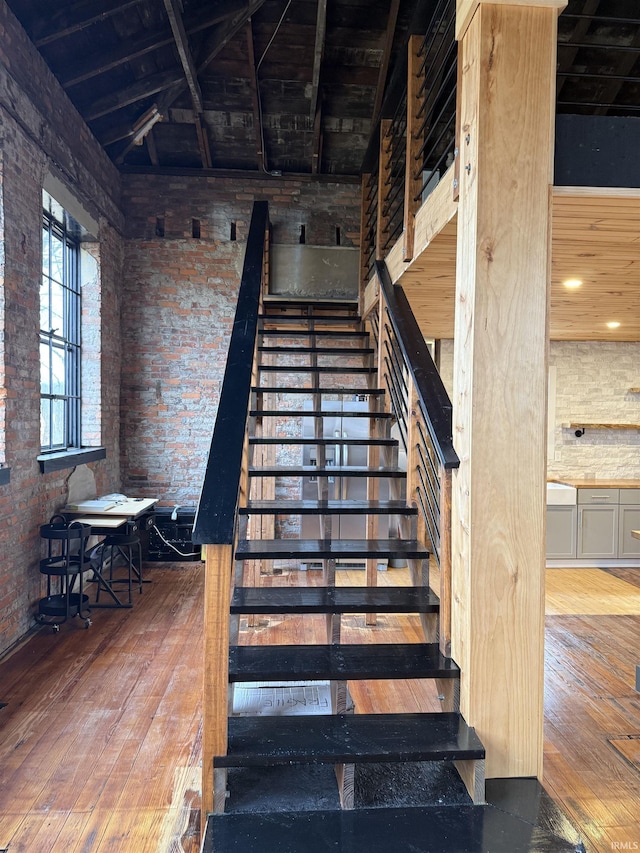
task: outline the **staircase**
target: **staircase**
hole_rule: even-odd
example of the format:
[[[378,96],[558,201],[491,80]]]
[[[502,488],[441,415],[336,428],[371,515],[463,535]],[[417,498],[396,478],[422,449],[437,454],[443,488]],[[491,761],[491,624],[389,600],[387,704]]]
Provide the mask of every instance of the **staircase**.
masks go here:
[[[473,809],[472,800],[452,766],[466,764],[476,802],[484,801],[483,746],[457,710],[417,713],[359,713],[349,687],[355,682],[429,679],[455,686],[460,674],[455,662],[441,653],[437,640],[438,597],[428,585],[430,551],[416,535],[417,509],[406,504],[406,467],[398,465],[399,440],[391,437],[392,418],[383,390],[376,386],[377,372],[369,335],[352,304],[265,302],[259,324],[257,370],[249,415],[248,498],[238,507],[240,537],[235,548],[235,582],[230,609],[231,625],[228,676],[230,687],[267,682],[288,696],[287,685],[326,685],[331,698],[330,714],[228,716],[228,751],[214,757],[215,813],[208,820],[205,848],[219,851],[273,849],[243,835],[242,828],[257,820],[260,827],[286,817],[287,832],[307,832],[315,820],[336,832],[344,810],[355,809],[356,820],[379,819],[379,813],[361,804],[383,799],[401,823],[416,821],[418,806],[437,806],[420,798],[417,790],[427,777],[442,778],[452,801]],[[315,620],[315,629],[298,628],[301,634],[318,633],[318,615],[324,616],[324,642],[260,645],[265,620]],[[414,628],[425,634],[420,642],[397,642],[397,628],[388,632],[382,624],[390,614],[412,614]],[[363,614],[370,626],[364,643],[342,642],[344,614]],[[342,427],[354,417],[368,424],[366,437],[346,437]],[[346,517],[361,530],[360,538],[339,538],[338,523]],[[344,481],[363,480],[365,496],[355,499],[344,495]],[[403,585],[377,585],[379,572],[402,577]],[[367,464],[338,464],[358,447]],[[316,538],[302,538],[303,520],[316,532]],[[425,767],[425,763],[448,766],[444,776]],[[410,528],[411,537],[390,536],[402,526]],[[358,585],[342,583],[341,575],[358,576]],[[305,449],[313,450],[314,465],[303,458]],[[387,569],[396,562],[410,565],[408,570]],[[394,831],[391,824],[384,836],[391,842]],[[439,790],[440,802],[447,801],[447,793]],[[332,804],[329,810],[318,809],[318,804]]]
[[[205,547],[202,853],[467,853],[565,853],[585,850],[573,830],[536,778],[484,779],[484,747],[459,712],[460,672],[451,655],[451,470],[459,464],[452,442],[451,404],[401,288],[393,287],[384,264],[376,264],[377,288],[364,323],[354,303],[290,302],[268,296],[268,206],[255,201],[226,370],[192,539]],[[268,695],[272,706],[254,699]]]

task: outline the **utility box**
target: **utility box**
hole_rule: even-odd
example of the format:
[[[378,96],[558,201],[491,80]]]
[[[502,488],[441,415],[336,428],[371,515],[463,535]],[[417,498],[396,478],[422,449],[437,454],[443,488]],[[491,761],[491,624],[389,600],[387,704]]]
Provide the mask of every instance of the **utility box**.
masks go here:
[[[155,521],[149,532],[148,551],[144,558],[151,562],[164,561],[196,561],[201,559],[201,547],[192,543],[192,535],[196,508],[188,506],[175,508],[174,507],[155,507]]]

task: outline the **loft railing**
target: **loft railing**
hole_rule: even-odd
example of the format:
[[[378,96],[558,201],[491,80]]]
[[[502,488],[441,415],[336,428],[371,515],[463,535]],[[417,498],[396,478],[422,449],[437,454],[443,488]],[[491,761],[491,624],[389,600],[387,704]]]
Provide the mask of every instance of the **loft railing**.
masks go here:
[[[369,319],[378,351],[379,379],[386,392],[387,404],[395,417],[401,441],[407,455],[407,501],[418,508],[419,534],[427,541],[440,571],[440,642],[444,653],[450,654],[451,608],[451,471],[459,466],[459,460],[453,446],[452,429],[452,404],[402,288],[393,285],[385,262],[376,262],[380,297],[377,309],[370,312]]]
[[[456,146],[456,101],[458,66],[458,47],[455,37],[456,0],[435,0],[432,14],[420,34],[411,36],[408,43],[406,62],[390,85],[389,94],[383,105],[380,121],[370,145],[363,176],[363,210],[361,242],[361,272],[363,286],[372,278],[371,259],[383,260],[402,235],[404,261],[410,261],[413,256],[414,221],[417,211],[455,160]]]
[[[253,208],[236,311],[211,445],[193,532],[193,541],[204,546],[205,567],[204,602],[205,621],[204,645],[202,825],[214,807],[213,757],[227,750],[228,649],[230,636],[229,611],[237,529],[236,518],[240,497],[248,489],[248,455],[247,424],[252,385],[256,384],[256,349],[258,318],[266,275],[268,202],[255,202]]]
[[[231,544],[234,540],[236,515],[246,454],[243,425],[247,422],[254,364],[254,356],[264,273],[265,241],[268,219],[268,202],[254,202],[236,311],[211,445],[193,531],[193,542],[199,544]]]

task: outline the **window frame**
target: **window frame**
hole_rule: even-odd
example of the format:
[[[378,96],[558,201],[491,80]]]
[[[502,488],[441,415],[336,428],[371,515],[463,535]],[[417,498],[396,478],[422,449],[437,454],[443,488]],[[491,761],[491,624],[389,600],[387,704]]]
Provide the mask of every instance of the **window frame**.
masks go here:
[[[81,373],[81,328],[82,306],[80,267],[80,228],[54,199],[46,193],[43,200],[42,223],[42,257],[40,291],[40,316],[42,325],[43,309],[47,311],[48,329],[40,328],[39,343],[41,379],[40,396],[41,402],[40,415],[41,454],[59,453],[81,448],[81,406],[82,396]],[[54,273],[53,246],[56,241],[62,248],[62,269]],[[62,389],[60,385],[60,376],[54,377],[54,364],[56,358],[64,363]],[[54,415],[56,408],[61,412],[62,425],[56,423]],[[62,328],[53,327],[56,302],[59,313],[55,315]],[[48,421],[43,419],[48,407]],[[46,362],[42,357],[47,352]],[[45,294],[47,302],[43,305]]]

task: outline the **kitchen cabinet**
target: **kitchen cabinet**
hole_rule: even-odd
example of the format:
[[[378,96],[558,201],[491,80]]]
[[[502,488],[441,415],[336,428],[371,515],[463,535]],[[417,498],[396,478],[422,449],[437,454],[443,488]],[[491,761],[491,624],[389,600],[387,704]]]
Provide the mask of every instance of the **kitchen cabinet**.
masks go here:
[[[617,557],[618,547],[619,489],[593,488],[579,489],[577,494],[578,507],[577,558],[604,558],[613,559]]]
[[[547,543],[546,556],[551,559],[569,559],[576,558],[577,506],[547,506]]]
[[[618,549],[618,558],[640,558],[640,541],[631,535],[633,530],[640,530],[640,489],[620,489]]]
[[[640,529],[640,488],[619,488],[583,487],[577,484],[576,505],[554,505],[558,500],[558,495],[548,491],[547,521],[547,558],[551,560],[640,560],[640,541],[632,536],[632,531]]]

